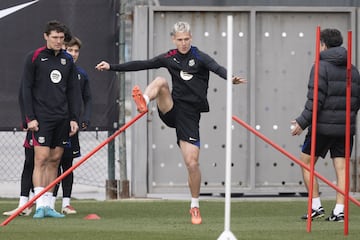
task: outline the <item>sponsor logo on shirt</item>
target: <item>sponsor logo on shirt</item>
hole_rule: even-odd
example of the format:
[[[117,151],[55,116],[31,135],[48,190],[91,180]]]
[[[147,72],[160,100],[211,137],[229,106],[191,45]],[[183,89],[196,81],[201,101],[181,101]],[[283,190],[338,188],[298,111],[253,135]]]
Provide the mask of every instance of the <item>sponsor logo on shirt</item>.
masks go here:
[[[42,63],[43,62],[48,60],[48,58],[41,58]]]
[[[50,74],[50,78],[53,83],[59,83],[61,81],[62,77],[61,72],[58,70],[52,70]]]
[[[193,77],[193,75],[188,73],[181,70],[180,72],[180,76],[183,80],[187,81],[192,79]]]

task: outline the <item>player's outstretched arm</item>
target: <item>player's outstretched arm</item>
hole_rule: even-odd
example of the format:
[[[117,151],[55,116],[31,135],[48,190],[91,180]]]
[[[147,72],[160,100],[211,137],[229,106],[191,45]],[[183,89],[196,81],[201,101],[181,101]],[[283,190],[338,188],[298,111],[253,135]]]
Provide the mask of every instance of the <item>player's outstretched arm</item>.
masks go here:
[[[232,80],[233,84],[237,84],[246,83],[247,81],[247,80],[241,77],[235,76]]]
[[[109,63],[105,61],[102,61],[96,65],[95,68],[96,69],[99,71],[109,70],[110,69],[110,65]]]

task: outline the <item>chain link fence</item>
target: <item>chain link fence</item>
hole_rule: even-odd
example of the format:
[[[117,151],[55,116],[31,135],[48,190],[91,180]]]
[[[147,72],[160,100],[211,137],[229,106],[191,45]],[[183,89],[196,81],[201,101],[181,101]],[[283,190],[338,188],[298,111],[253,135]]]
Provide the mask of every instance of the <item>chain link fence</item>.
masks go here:
[[[25,137],[25,132],[15,131],[11,132],[0,132],[0,149],[1,153],[0,162],[0,183],[19,182],[19,187],[25,157],[24,152],[23,144]],[[105,187],[105,182],[108,176],[108,146],[106,145],[97,152],[81,165],[74,170],[74,184],[81,184],[98,187]],[[85,132],[80,132],[81,157],[74,159],[74,163],[75,163],[105,140],[108,138],[108,132],[87,131]],[[119,161],[115,159],[115,175],[117,180],[119,177]],[[118,156],[118,140],[116,137],[115,142],[115,158]]]

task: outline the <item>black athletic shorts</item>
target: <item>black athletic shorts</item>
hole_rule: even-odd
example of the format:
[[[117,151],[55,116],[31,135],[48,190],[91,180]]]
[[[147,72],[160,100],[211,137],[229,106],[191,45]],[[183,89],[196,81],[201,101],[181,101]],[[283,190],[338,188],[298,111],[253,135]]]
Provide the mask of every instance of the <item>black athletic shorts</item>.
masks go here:
[[[318,134],[317,133],[316,140],[316,148],[315,155],[324,158],[329,150],[330,150],[330,157],[332,158],[341,157],[345,157],[345,136],[329,136]],[[302,152],[309,155],[311,154],[311,133],[312,132],[308,131],[307,135],[306,135],[302,149]],[[355,137],[351,136],[350,141],[350,156],[352,150],[354,138]]]
[[[55,148],[56,146],[65,147],[69,144],[70,121],[67,119],[57,119],[59,120],[43,121],[39,121],[38,119],[39,125],[39,129],[38,131],[34,131],[32,132],[33,136],[33,140],[34,146],[47,146],[51,148]]]
[[[23,145],[24,148],[29,149],[33,149],[33,144],[32,133],[31,131],[27,131],[25,139]]]
[[[158,110],[160,119],[169,127],[175,128],[177,137],[177,144],[181,140],[185,141],[200,147],[199,121],[200,121],[201,114],[199,111],[189,108],[182,104],[175,104],[174,102],[173,108],[168,112],[164,114]]]
[[[69,144],[68,146],[64,148],[63,158],[66,158],[71,159],[76,158],[80,156],[81,156],[80,149],[79,138],[78,131],[77,133],[69,138]]]

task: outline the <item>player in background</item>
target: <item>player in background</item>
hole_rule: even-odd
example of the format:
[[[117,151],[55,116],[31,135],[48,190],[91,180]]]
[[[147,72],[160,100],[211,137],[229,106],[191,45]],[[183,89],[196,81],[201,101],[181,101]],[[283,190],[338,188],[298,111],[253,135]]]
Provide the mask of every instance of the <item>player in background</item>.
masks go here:
[[[85,131],[89,127],[91,115],[92,105],[92,101],[90,85],[89,78],[85,70],[80,67],[76,64],[77,73],[77,77],[80,85],[82,102],[83,102],[83,110],[80,119],[80,130]],[[77,132],[76,134],[70,137],[70,145],[68,148],[64,148],[64,152],[61,159],[59,169],[59,175],[67,170],[72,167],[73,159],[81,156],[79,140],[79,133]],[[63,194],[61,212],[64,214],[75,214],[77,213],[74,207],[70,204],[73,184],[74,176],[73,172],[72,172],[64,178],[61,183]],[[64,46],[65,50],[72,56],[75,63],[76,63],[79,57],[82,44],[81,40],[77,37],[73,37],[70,41],[66,42]],[[55,187],[51,205],[55,209],[55,203],[59,188],[59,183]]]
[[[335,169],[338,188],[345,192],[345,140],[346,116],[347,54],[347,50],[341,46],[343,42],[342,36],[339,30],[335,29],[323,29],[320,34],[320,54],[318,88],[318,107],[316,137],[315,164],[320,156],[324,158],[329,151]],[[300,135],[304,129],[308,128],[308,132],[305,138],[300,156],[300,160],[310,168],[311,158],[311,145],[313,101],[314,85],[314,65],[312,66],[308,87],[307,99],[304,109],[298,118],[292,121],[293,128],[291,132],[292,135]],[[351,103],[351,141],[350,152],[352,148],[356,126],[356,116],[359,109],[360,99],[360,78],[359,73],[356,67],[352,65],[351,72],[352,76]],[[325,211],[321,204],[318,181],[315,176],[314,180],[312,196],[312,219],[320,218],[325,215]],[[337,192],[335,206],[331,214],[326,220],[337,222],[344,222],[344,196]],[[304,181],[307,191],[309,191],[310,177],[310,172],[302,167],[302,172]],[[305,220],[309,218],[306,214],[300,218]]]

